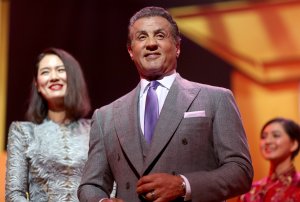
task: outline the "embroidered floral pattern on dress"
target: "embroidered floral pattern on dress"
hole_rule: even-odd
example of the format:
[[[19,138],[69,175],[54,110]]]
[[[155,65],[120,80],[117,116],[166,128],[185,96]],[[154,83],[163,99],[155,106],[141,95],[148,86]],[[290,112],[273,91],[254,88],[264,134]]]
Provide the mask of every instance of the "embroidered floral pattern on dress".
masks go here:
[[[66,125],[59,125],[47,119],[41,124],[34,124],[30,122],[13,122],[10,127],[9,132],[7,152],[8,156],[6,182],[6,201],[26,201],[27,195],[30,201],[43,202],[74,202],[78,201],[77,194],[77,189],[79,185],[84,166],[87,159],[89,141],[90,121],[85,119],[81,119]]]
[[[246,202],[300,202],[300,173],[297,173],[294,166],[291,166],[291,168],[279,176],[274,173],[266,178],[263,179],[254,183],[253,184],[251,189],[248,193],[241,196],[239,201]]]

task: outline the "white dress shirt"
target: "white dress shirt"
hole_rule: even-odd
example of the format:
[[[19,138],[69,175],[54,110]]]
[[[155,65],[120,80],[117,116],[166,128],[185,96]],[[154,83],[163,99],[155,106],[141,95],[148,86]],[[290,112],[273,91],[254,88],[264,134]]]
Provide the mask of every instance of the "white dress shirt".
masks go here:
[[[158,97],[159,109],[159,115],[160,113],[166,98],[171,86],[173,83],[176,77],[177,73],[175,71],[174,73],[168,76],[166,76],[160,80],[156,80],[159,82],[158,88],[157,86],[156,92]],[[141,79],[141,87],[139,99],[140,126],[143,133],[144,135],[144,116],[145,110],[146,98],[149,87],[150,81],[149,81],[145,79]],[[185,200],[186,201],[191,199],[191,188],[189,183],[186,177],[182,175],[180,175],[183,179],[185,181],[186,187],[186,193],[184,201]]]
[[[160,80],[156,80],[160,83],[159,84],[156,90],[157,95],[158,99],[159,107],[159,115],[160,113],[166,98],[171,86],[174,81],[176,77],[176,72],[171,75],[167,76]],[[140,125],[143,133],[144,135],[144,118],[145,108],[146,98],[149,87],[150,81],[143,79],[141,79],[141,87],[139,99],[139,103],[140,121]]]

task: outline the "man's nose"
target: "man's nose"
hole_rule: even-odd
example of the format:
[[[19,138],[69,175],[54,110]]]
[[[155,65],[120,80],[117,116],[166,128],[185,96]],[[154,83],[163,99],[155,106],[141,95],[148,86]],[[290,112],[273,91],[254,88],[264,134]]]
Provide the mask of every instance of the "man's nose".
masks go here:
[[[156,50],[158,46],[157,40],[153,37],[149,37],[147,40],[146,47],[148,50]]]

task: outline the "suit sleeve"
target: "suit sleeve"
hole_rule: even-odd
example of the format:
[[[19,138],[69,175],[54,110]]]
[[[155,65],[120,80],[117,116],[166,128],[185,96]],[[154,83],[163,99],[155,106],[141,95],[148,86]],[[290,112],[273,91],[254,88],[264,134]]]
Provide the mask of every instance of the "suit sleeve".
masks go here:
[[[186,174],[185,175],[190,182],[192,195],[192,201],[201,201],[205,202],[214,201],[221,201],[245,193],[250,189],[253,177],[253,169],[246,136],[238,109],[231,91],[223,89],[213,95],[212,104],[213,113],[212,130],[214,152],[218,160],[218,168],[208,171],[202,171]]]
[[[28,162],[26,157],[26,153],[27,143],[24,133],[19,122],[13,122],[9,129],[7,149],[6,177],[6,181],[5,190],[6,194],[5,197],[5,201],[10,202],[14,202],[14,201],[18,202],[27,201],[28,183]]]
[[[100,125],[101,121],[100,110],[96,110],[93,116],[91,125],[90,138],[88,157],[83,173],[82,180],[81,178],[81,183],[78,189],[78,197],[81,202],[99,202],[100,199],[105,198],[109,198],[109,195],[112,190],[113,186],[113,178],[111,177],[109,165],[107,161],[106,156],[104,140],[103,136],[104,136],[102,129]]]

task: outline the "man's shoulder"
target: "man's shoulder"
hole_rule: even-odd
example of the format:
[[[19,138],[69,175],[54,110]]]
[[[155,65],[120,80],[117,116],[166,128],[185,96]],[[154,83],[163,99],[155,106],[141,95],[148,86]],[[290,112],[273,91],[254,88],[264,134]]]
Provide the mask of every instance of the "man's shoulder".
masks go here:
[[[209,92],[230,92],[231,90],[227,88],[224,87],[211,85],[197,82],[188,80],[184,78],[180,77],[178,81],[181,85],[187,88],[199,88],[203,90],[205,90]]]

